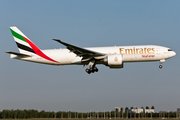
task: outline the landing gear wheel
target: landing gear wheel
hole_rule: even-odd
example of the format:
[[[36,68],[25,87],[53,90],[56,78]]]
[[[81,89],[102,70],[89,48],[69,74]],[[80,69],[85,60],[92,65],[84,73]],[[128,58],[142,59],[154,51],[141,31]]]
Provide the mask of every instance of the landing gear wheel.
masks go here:
[[[92,72],[88,69],[84,70],[89,74]]]
[[[159,65],[160,70],[163,66],[161,65]]]
[[[88,68],[85,70],[88,74],[96,72],[98,72],[98,68],[94,66],[93,68],[93,66],[91,67],[88,69]]]
[[[94,67],[94,71],[97,72],[98,72],[98,71],[97,67]]]
[[[94,69],[92,67],[88,70],[90,70],[90,72],[94,73]]]

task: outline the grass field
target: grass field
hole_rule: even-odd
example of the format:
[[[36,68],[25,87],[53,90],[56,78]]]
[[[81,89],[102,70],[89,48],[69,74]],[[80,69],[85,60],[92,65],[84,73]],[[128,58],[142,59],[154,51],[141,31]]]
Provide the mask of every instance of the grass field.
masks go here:
[[[70,118],[72,119],[64,118],[65,119],[57,118],[49,118],[51,119],[47,118],[33,118],[31,119],[0,119],[1,120],[91,120],[86,118],[81,119],[83,118],[76,119]],[[133,120],[148,120],[152,118],[145,118],[147,119],[143,118],[138,119],[140,118],[130,118]],[[169,120],[174,120],[178,118],[176,118],[163,118]],[[164,119],[154,118],[153,119],[158,120],[162,120]],[[105,119],[101,118],[103,119],[97,119],[100,120],[111,120],[109,119]],[[112,119],[115,120],[123,120],[123,119]],[[127,120],[125,119],[125,117],[124,120]],[[93,120],[93,119],[92,118],[92,120]]]

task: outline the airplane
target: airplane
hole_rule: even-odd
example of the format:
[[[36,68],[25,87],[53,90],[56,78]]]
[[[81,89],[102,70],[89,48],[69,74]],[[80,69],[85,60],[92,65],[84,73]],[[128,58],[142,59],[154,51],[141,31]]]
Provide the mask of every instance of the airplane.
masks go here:
[[[62,45],[66,46],[66,49],[54,49],[42,50],[37,47],[33,42],[20,31],[17,27],[13,26],[14,27],[10,27],[13,37],[18,47],[19,51],[19,53],[16,52],[6,51],[6,53],[9,53],[11,58],[21,60],[39,63],[53,65],[89,65],[89,66],[90,67],[85,70],[88,74],[96,72],[98,72],[98,68],[95,66],[98,64],[102,64],[114,69],[123,68],[123,64],[129,62],[143,62],[156,61],[160,61],[159,69],[163,68],[162,67],[162,63],[166,61],[165,60],[170,58],[176,55],[176,53],[170,49],[171,48],[155,45],[146,45],[128,46],[124,46],[102,47],[94,47],[84,48],[73,45],[62,41],[58,39],[52,39],[55,41],[62,44]]]

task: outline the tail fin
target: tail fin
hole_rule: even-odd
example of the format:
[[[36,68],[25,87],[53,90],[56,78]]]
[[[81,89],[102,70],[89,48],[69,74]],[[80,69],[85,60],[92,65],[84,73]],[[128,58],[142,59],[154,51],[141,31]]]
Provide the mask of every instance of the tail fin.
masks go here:
[[[29,39],[16,27],[10,27],[10,29],[14,38],[15,41],[18,47],[20,53],[30,55],[34,53],[35,55],[35,52],[32,47],[32,45],[36,46],[29,40],[31,39]]]
[[[30,39],[25,36],[17,27],[10,27],[10,30],[11,30],[13,36],[16,43],[18,47],[19,51],[21,53],[21,56],[23,56],[26,55],[29,56],[29,55],[35,54],[47,60],[58,63],[57,61],[54,60],[49,57],[46,55],[32,41],[30,41]],[[17,53],[13,53],[13,54],[17,55]],[[12,52],[11,53],[9,52],[8,53],[12,54]]]

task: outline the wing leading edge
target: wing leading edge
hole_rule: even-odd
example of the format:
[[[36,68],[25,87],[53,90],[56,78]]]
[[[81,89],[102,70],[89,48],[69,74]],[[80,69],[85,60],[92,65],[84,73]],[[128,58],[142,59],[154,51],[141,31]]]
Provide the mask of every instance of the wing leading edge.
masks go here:
[[[100,53],[93,51],[83,48],[78,47],[64,42],[58,39],[51,39],[54,40],[66,46],[66,48],[77,55],[77,56],[82,57],[84,58],[82,59],[92,58],[90,59],[95,58],[95,59],[102,58],[104,56],[106,56],[106,54]]]

